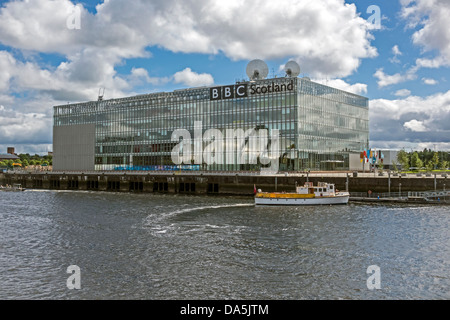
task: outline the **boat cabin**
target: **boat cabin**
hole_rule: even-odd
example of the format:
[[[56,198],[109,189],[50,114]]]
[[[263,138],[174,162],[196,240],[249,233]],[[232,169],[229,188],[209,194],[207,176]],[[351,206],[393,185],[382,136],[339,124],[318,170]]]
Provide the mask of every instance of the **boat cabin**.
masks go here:
[[[317,197],[328,196],[335,196],[335,186],[334,184],[324,183],[319,182],[317,186],[313,186],[313,182],[308,182],[303,186],[301,186],[296,188],[296,192],[299,194],[313,194]]]

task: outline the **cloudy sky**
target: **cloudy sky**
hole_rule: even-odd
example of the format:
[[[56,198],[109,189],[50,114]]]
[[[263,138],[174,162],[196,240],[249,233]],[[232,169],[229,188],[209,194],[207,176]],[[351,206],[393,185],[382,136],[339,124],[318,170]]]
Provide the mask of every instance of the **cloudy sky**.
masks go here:
[[[250,59],[263,59],[268,63],[271,76],[283,76],[282,66],[289,60],[296,60],[301,66],[302,74],[316,81],[366,96],[370,99],[370,147],[380,148],[433,149],[450,150],[450,0],[361,0],[355,1],[333,0],[128,0],[80,1],[58,0],[28,0],[0,1],[0,153],[6,153],[6,146],[15,146],[18,153],[45,153],[52,150],[52,106],[74,102],[96,100],[100,88],[105,88],[105,99],[205,85],[226,85],[245,78],[245,68]]]

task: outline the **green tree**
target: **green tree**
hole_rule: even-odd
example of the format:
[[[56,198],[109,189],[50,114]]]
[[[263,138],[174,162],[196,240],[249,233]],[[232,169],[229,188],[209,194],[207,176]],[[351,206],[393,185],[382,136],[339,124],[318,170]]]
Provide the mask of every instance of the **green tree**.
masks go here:
[[[419,156],[423,163],[425,164],[431,161],[433,153],[430,149],[425,148],[423,151],[419,152]]]
[[[402,170],[404,170],[409,168],[409,158],[407,152],[404,150],[400,150],[397,155],[397,162],[402,166]]]
[[[397,163],[394,161],[392,163],[392,167],[393,171],[398,171]]]
[[[23,159],[25,160],[22,160],[22,166],[25,168],[29,166],[29,163],[27,159]]]
[[[418,153],[416,152],[414,152],[411,156],[411,166],[414,167],[418,168],[418,169],[422,168],[423,164],[422,160],[419,157]]]
[[[434,168],[435,169],[436,169],[439,163],[439,156],[437,152],[434,152],[432,157],[432,161]]]
[[[427,171],[432,171],[434,166],[431,160],[430,160],[426,162],[425,166]]]

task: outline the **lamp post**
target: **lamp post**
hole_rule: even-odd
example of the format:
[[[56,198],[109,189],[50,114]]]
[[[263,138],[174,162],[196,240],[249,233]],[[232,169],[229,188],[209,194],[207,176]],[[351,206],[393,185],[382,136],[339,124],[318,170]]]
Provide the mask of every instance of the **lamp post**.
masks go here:
[[[389,169],[388,174],[388,189],[389,199],[391,196],[391,178],[390,176],[391,174]]]
[[[434,175],[434,190],[436,193],[437,189],[437,185],[436,176],[436,172]]]

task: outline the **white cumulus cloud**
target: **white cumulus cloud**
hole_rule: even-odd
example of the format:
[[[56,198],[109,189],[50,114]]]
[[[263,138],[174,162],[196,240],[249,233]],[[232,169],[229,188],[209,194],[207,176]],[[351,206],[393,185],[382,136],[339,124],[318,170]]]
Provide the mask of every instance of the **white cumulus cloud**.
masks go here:
[[[428,130],[424,124],[424,121],[412,120],[411,121],[405,122],[403,126],[408,129],[415,132],[423,132],[428,131]]]
[[[204,73],[200,74],[192,71],[190,68],[187,68],[182,71],[175,73],[173,77],[175,83],[180,83],[189,86],[193,87],[200,86],[207,86],[211,85],[215,82],[214,81],[213,77],[209,74]]]
[[[431,67],[436,68],[442,66],[450,66],[450,33],[447,31],[450,30],[450,2],[446,0],[401,0],[402,8],[401,16],[409,21],[409,25],[417,30],[414,33],[412,39],[415,44],[420,46],[427,51],[437,50],[438,54],[433,59],[419,59],[417,62],[418,66]]]
[[[438,84],[438,81],[434,79],[428,78],[422,78],[423,83],[429,85],[434,85]]]
[[[360,95],[363,95],[367,93],[367,84],[360,83],[350,84],[345,81],[341,79],[332,79],[330,80],[316,79],[315,82],[319,83],[345,91]]]
[[[399,89],[401,90],[397,90],[394,94],[395,96],[404,97],[411,95],[411,91],[407,89]]]
[[[439,143],[450,145],[450,128],[448,124],[450,121],[450,90],[449,92],[436,94],[426,97],[420,97],[411,95],[401,99],[392,100],[384,99],[376,99],[370,101],[370,139],[372,144],[386,145],[386,141],[400,145],[424,143],[426,144]]]
[[[67,29],[67,21],[73,14],[75,6],[70,0],[35,0],[30,2],[18,1],[6,3],[0,13],[0,42],[16,48],[41,52],[54,52],[70,55],[88,48],[108,51],[112,55],[122,58],[139,57],[147,54],[146,47],[159,46],[175,52],[215,54],[221,52],[231,59],[252,59],[256,56],[269,59],[292,56],[305,65],[309,74],[336,76],[347,76],[357,69],[362,59],[377,56],[377,50],[369,44],[372,39],[369,23],[358,15],[354,4],[346,4],[341,0],[299,0],[261,1],[177,0],[133,1],[132,5],[126,0],[110,0],[98,5],[96,14],[90,13],[79,4],[81,29]]]
[[[392,63],[400,63],[400,59],[399,61],[398,56],[404,55],[403,54],[400,50],[398,46],[399,45],[395,45],[392,49],[393,57],[389,59]]]
[[[374,76],[378,79],[377,83],[380,88],[387,86],[396,84],[404,82],[409,80],[413,80],[417,78],[417,75],[416,75],[414,70],[409,70],[405,73],[404,74],[398,73],[392,75],[388,75],[384,72],[383,68],[376,70]]]

